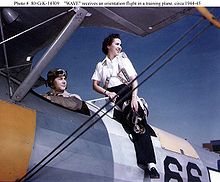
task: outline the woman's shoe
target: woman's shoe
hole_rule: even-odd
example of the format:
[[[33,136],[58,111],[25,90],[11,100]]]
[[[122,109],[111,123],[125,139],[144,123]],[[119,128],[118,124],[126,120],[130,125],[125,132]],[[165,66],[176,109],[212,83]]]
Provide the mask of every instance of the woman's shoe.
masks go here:
[[[155,167],[153,167],[149,169],[148,168],[147,172],[149,175],[151,179],[156,179],[160,178],[160,175]]]

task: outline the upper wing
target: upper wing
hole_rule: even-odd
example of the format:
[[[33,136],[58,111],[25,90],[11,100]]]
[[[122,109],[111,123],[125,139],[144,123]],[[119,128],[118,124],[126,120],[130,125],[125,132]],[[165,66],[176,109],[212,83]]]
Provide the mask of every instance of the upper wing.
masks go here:
[[[139,8],[141,7],[135,8],[119,8],[121,7],[107,8],[103,7],[103,8],[97,7],[99,8],[86,8],[92,15],[83,22],[83,26],[94,26],[110,28],[116,29],[131,33],[138,35],[143,36],[147,35],[151,33],[169,25],[170,24],[175,22],[185,16],[191,14],[196,10],[193,8]]]

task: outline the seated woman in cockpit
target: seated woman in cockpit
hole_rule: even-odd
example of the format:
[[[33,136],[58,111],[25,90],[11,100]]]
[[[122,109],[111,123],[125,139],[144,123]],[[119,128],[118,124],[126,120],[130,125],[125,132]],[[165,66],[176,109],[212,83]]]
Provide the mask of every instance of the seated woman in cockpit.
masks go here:
[[[90,115],[90,112],[85,102],[85,101],[82,100],[79,95],[75,94],[70,94],[72,93],[67,92],[66,87],[67,89],[67,71],[64,70],[59,68],[57,68],[50,70],[47,74],[47,83],[51,90],[45,94],[43,96],[48,99],[52,102],[63,106],[69,109],[88,115]]]

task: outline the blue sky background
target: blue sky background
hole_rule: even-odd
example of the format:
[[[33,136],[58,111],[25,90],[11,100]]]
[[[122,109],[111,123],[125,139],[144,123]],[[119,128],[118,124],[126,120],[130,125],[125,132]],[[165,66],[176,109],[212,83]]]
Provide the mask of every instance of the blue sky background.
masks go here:
[[[178,136],[185,138],[193,143],[198,145],[215,140],[220,139],[220,43],[220,30],[214,27],[210,27],[206,32],[201,35],[197,41],[188,47],[157,73],[142,85],[139,89],[139,96],[144,98],[148,102],[150,110],[150,116],[148,122],[152,125],[172,133]],[[111,33],[120,33],[122,40],[122,47],[132,62],[138,73],[139,73],[156,58],[170,45],[190,27],[198,20],[198,16],[189,16],[171,25],[145,37],[141,37],[115,30],[100,28],[79,28],[65,45],[42,75],[45,77],[48,70],[54,67],[62,67],[68,71],[68,91],[72,93],[77,93],[85,100],[89,100],[101,97],[103,96],[92,90],[92,86],[91,77],[95,69],[96,64],[105,57],[101,50],[101,46],[103,39]],[[49,89],[43,86],[35,91],[43,93]],[[196,32],[202,29],[207,24],[207,20],[206,23],[202,24]],[[215,10],[216,15],[220,15],[220,9]]]

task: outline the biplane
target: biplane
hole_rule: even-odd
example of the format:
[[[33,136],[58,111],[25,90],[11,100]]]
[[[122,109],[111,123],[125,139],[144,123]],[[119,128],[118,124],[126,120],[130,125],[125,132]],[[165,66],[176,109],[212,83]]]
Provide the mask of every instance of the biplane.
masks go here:
[[[125,182],[170,181],[211,182],[220,180],[220,158],[218,154],[193,145],[189,141],[158,128],[152,126],[156,134],[152,139],[156,155],[157,165],[160,175],[160,179],[151,179],[144,175],[144,171],[137,166],[134,148],[132,142],[120,124],[113,119],[111,106],[105,98],[86,101],[92,116],[72,111],[59,105],[52,103],[37,93],[33,89],[45,84],[45,80],[41,75],[48,64],[53,60],[57,53],[78,27],[88,27],[92,26],[110,28],[119,30],[140,36],[145,36],[161,29],[166,26],[179,20],[185,16],[197,12],[196,8],[122,8],[118,7],[58,8],[46,7],[40,8],[2,7],[0,21],[1,32],[0,55],[0,109],[0,182],[12,181],[65,182],[69,181],[92,182]],[[218,20],[208,11],[199,10],[212,23],[218,26]],[[32,60],[39,51],[47,48],[34,66]]]

